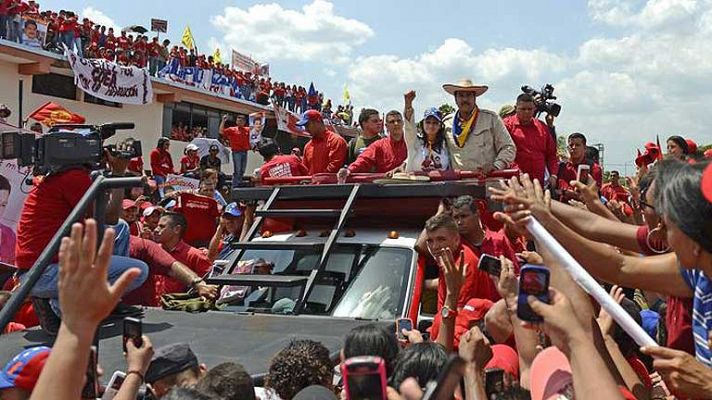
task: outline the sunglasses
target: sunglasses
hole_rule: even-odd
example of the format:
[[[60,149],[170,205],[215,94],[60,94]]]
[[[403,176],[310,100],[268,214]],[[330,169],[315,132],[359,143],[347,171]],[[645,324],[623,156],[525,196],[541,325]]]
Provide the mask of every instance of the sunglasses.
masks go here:
[[[639,201],[640,209],[642,211],[643,211],[647,208],[649,208],[654,212],[656,211],[654,206],[642,200]]]

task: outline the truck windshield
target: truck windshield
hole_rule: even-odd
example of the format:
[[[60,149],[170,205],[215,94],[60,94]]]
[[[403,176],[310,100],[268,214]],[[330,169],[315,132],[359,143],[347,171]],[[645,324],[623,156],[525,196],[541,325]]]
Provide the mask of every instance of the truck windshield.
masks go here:
[[[376,319],[394,319],[402,313],[410,276],[413,257],[413,251],[406,248],[384,247],[373,245],[356,245],[338,244],[331,253],[325,269],[316,282],[303,311],[305,314],[328,315],[351,318]],[[308,276],[319,260],[321,254],[313,251],[291,250],[248,250],[241,260],[255,260],[261,258],[274,264],[272,274]],[[254,308],[275,310],[278,303],[281,308],[297,302],[302,291],[301,287],[286,288],[282,287],[270,288],[259,304],[246,304],[247,309]]]

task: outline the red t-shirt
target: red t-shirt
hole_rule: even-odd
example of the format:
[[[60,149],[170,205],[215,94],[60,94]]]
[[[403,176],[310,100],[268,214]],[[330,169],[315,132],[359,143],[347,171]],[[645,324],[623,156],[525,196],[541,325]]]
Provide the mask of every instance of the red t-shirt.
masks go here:
[[[165,177],[169,174],[174,173],[174,168],[171,156],[167,151],[159,150],[161,149],[154,148],[150,153],[150,157],[151,167],[153,175],[161,176]]]
[[[198,242],[209,242],[216,230],[216,219],[220,214],[217,201],[212,198],[196,194],[188,193],[182,193],[179,197],[179,201],[175,211],[183,214],[187,221],[187,228],[183,239],[186,243],[191,244]]]
[[[187,155],[185,155],[181,158],[180,162],[181,166],[181,173],[184,173],[191,170],[198,168],[200,160],[199,156],[191,157]]]
[[[176,247],[169,252],[176,260],[184,264],[199,276],[202,277],[208,273],[212,266],[212,264],[208,258],[204,255],[202,251],[189,245],[183,241],[180,241]],[[169,293],[186,292],[187,286],[173,278],[167,276],[164,280],[164,287],[165,293]]]
[[[581,164],[585,164],[585,162],[579,163],[578,164],[571,161],[564,162],[561,168],[558,168],[558,179],[557,186],[560,191],[571,190],[570,182],[577,179],[578,166]],[[599,188],[602,186],[602,170],[599,164],[594,162],[589,172],[591,177],[593,178]]]
[[[143,175],[144,162],[142,157],[133,157],[129,162],[127,168],[127,170],[138,173],[142,175]]]
[[[86,169],[77,168],[44,178],[42,182],[33,187],[26,199],[23,208],[17,227],[17,239],[15,253],[17,267],[21,269],[29,269],[34,263],[64,222],[91,184],[90,174]],[[55,256],[52,261],[56,263],[57,257]]]
[[[160,295],[164,293],[163,286],[163,280],[167,276],[173,264],[176,260],[157,243],[149,240],[134,236],[130,236],[129,247],[129,256],[147,263],[149,267],[149,278],[137,289],[124,295],[122,302],[133,305],[160,306]]]
[[[504,120],[504,124],[513,140],[516,146],[516,156],[515,161],[523,173],[529,173],[532,179],[536,178],[543,182],[545,171],[545,167],[549,169],[550,174],[555,174],[558,167],[556,144],[547,126],[538,119],[532,119],[532,123],[525,125],[521,124],[518,117],[515,115]]]
[[[236,127],[225,128],[223,132],[224,137],[225,137],[229,140],[231,149],[233,151],[247,151],[251,149],[249,141],[250,135],[250,131],[249,127]]]
[[[323,137],[318,138],[314,137],[305,145],[303,162],[309,171],[310,175],[321,173],[337,173],[344,165],[347,153],[347,143],[341,136],[327,129]]]
[[[393,170],[401,165],[407,158],[407,146],[405,140],[395,141],[388,137],[377,140],[369,145],[348,168],[350,172],[371,172],[384,173]]]
[[[614,187],[611,183],[605,183],[601,188],[601,195],[605,197],[609,201],[613,200],[627,202],[630,195],[629,191],[624,187],[619,185]]]
[[[260,167],[260,175],[262,180],[268,177],[280,177],[303,176],[310,174],[307,169],[298,157],[294,155],[277,155]]]

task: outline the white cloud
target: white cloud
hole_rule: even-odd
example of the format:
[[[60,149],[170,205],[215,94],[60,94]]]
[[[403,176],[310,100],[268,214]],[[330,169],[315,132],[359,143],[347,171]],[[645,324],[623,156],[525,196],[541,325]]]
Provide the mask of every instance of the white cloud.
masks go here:
[[[570,54],[559,53],[544,49],[491,48],[477,51],[467,42],[458,38],[448,38],[433,50],[408,57],[381,55],[357,58],[348,68],[348,84],[356,106],[374,106],[381,109],[402,108],[402,93],[411,88],[417,91],[416,105],[420,110],[454,100],[440,88],[443,83],[465,77],[490,85],[490,91],[477,101],[484,108],[496,110],[503,104],[512,103],[522,84],[539,85],[549,82],[555,85],[558,101],[563,107],[561,117],[557,123],[559,135],[582,130],[592,143],[601,142],[606,144],[607,161],[616,164],[632,161],[636,148],[659,134],[662,140],[669,135],[678,134],[695,139],[700,144],[712,143],[712,114],[707,109],[712,100],[712,47],[708,46],[712,29],[712,0],[693,1],[687,0],[589,0],[589,12],[592,19],[603,24],[622,28],[623,33],[616,36],[591,38],[580,45],[577,51]]]
[[[257,4],[245,9],[237,7],[226,7],[223,14],[212,17],[211,23],[225,35],[220,39],[226,46],[246,54],[251,54],[259,60],[267,61],[284,59],[289,60],[309,61],[317,59],[341,63],[347,61],[354,48],[361,45],[374,35],[373,30],[365,23],[335,14],[333,3],[323,0],[315,0],[298,10],[287,9],[276,3]]]
[[[82,18],[87,18],[96,24],[106,26],[108,30],[109,27],[113,28],[116,33],[120,32],[121,28],[113,19],[109,17],[101,11],[91,6],[87,6],[89,7],[84,8],[80,14]]]

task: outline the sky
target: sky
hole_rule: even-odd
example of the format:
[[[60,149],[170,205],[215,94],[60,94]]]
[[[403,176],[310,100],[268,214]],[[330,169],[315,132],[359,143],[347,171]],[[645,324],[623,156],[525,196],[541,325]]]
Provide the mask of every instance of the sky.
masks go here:
[[[712,50],[708,40],[712,31],[712,0],[555,0],[527,1],[439,0],[412,1],[378,0],[201,1],[129,0],[116,1],[40,0],[41,8],[73,10],[95,21],[119,27],[135,24],[149,26],[151,18],[168,19],[168,37],[177,44],[186,25],[190,26],[200,51],[211,54],[219,47],[225,61],[233,48],[263,63],[269,63],[273,80],[307,86],[311,82],[337,104],[342,102],[343,89],[347,86],[356,109],[369,106],[384,111],[403,108],[403,92],[416,89],[416,112],[454,100],[442,90],[442,84],[466,78],[491,87],[478,101],[479,107],[496,111],[504,104],[513,103],[523,84],[538,87],[551,82],[563,110],[556,123],[559,136],[582,131],[591,143],[605,144],[605,167],[633,174],[636,150],[659,135],[661,141],[673,134],[691,138],[699,144],[712,144],[712,113],[705,108],[712,101]]]

